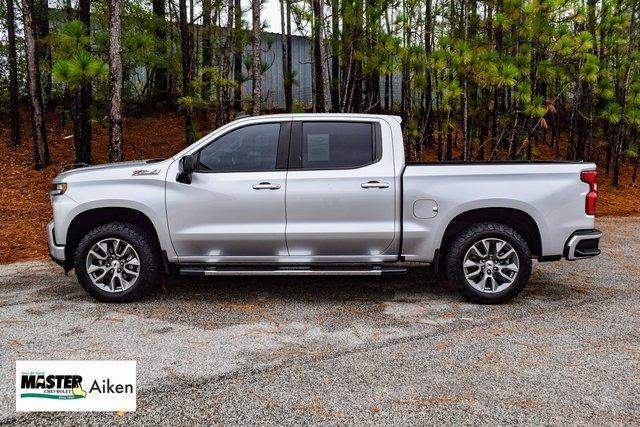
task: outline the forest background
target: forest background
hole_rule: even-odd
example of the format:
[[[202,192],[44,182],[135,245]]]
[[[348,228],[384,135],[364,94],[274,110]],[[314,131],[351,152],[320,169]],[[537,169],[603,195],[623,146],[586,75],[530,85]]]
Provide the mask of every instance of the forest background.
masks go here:
[[[557,159],[595,161],[600,171],[600,214],[640,215],[640,192],[637,185],[640,120],[640,53],[638,43],[639,0],[268,0],[55,0],[0,0],[0,173],[5,181],[0,192],[0,234],[8,244],[0,248],[0,263],[47,256],[43,228],[50,215],[47,194],[52,178],[64,168],[96,163],[168,156],[244,111],[256,115],[278,112],[342,112],[394,114],[401,116],[409,160],[464,160]],[[266,76],[279,79],[277,93],[262,87]]]

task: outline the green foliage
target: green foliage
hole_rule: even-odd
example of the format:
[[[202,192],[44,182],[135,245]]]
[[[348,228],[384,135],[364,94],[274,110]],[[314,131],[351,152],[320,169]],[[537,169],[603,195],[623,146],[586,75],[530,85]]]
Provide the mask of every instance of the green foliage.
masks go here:
[[[492,144],[500,131],[499,156],[503,158],[537,153],[537,139],[554,123],[574,121],[581,130],[588,125],[594,140],[622,128],[625,149],[629,150],[630,132],[640,130],[640,54],[637,41],[640,30],[640,8],[632,1],[600,0],[592,16],[588,1],[530,0],[431,2],[431,20],[427,24],[425,0],[386,0],[327,2],[326,20],[322,21],[328,68],[335,59],[340,65],[338,79],[329,72],[332,88],[339,90],[340,100],[360,98],[353,112],[371,112],[376,108],[402,115],[406,136],[417,141],[452,140],[460,146],[463,116],[468,118],[467,142],[477,146]],[[182,80],[180,41],[175,5],[170,3],[164,20],[154,15],[148,2],[129,0],[124,3],[122,38],[126,101],[142,103],[151,98],[155,72],[165,72],[174,94],[178,92]],[[223,28],[227,2],[212,2],[212,16],[219,18],[210,27],[213,64],[203,64],[203,29],[191,27],[196,34],[194,46],[195,78],[177,103],[183,109],[216,109],[226,90],[234,90],[250,79],[252,59],[248,53],[252,35],[248,27],[251,16],[245,7],[239,28],[231,30],[231,52],[227,51],[227,33]],[[92,33],[89,37],[81,21],[73,20],[55,25],[47,41],[53,49],[52,73],[58,88],[75,88],[83,82],[92,82],[96,100],[107,100],[105,82],[108,41],[108,2],[101,0],[92,1]],[[293,31],[311,38],[312,3],[295,0],[291,3]],[[274,68],[276,40],[272,34],[263,33],[262,75]],[[393,106],[364,89],[379,78],[382,91],[387,79],[393,81]],[[240,75],[222,76],[222,59],[230,52],[242,55]],[[313,81],[301,81],[295,69],[276,77],[287,83],[309,89]],[[340,19],[337,34],[333,34],[331,8],[334,4]],[[313,52],[297,60],[312,68]],[[311,108],[294,99],[294,112]],[[512,140],[517,154],[503,152]],[[251,92],[243,91],[241,100],[250,102]],[[434,128],[433,138],[425,138],[423,131]],[[4,56],[5,46],[0,43],[0,55]],[[332,46],[338,46],[335,58]]]
[[[499,74],[496,76],[495,84],[500,87],[512,87],[516,85],[518,73],[518,68],[513,64],[509,63],[505,63],[501,65]]]
[[[590,83],[596,83],[598,79],[598,74],[600,70],[597,58],[590,57],[588,61],[584,64],[580,70],[580,77]]]
[[[639,150],[638,151],[638,146],[634,144],[629,147],[625,153],[625,156],[630,159],[636,161],[638,160]]]
[[[89,46],[91,39],[86,33],[86,29],[82,22],[75,19],[64,24],[60,30],[54,37],[57,41],[56,50],[52,53],[55,60],[52,67],[52,74],[54,81],[63,84],[72,89],[77,89],[81,84],[93,81],[95,79],[102,78],[108,74],[108,68],[105,62],[95,55],[86,50]]]
[[[625,111],[625,117],[630,126],[634,127],[636,130],[640,130],[640,109],[633,107],[629,108]]]
[[[64,24],[55,38],[58,44],[56,51],[60,53],[61,56],[69,57],[79,50],[84,49],[90,44],[90,38],[86,33],[86,29],[83,23],[78,20],[73,20]]]
[[[598,85],[595,89],[595,93],[600,96],[604,100],[609,100],[614,99],[615,95],[614,85],[612,80],[605,76],[598,81]]]
[[[601,116],[604,120],[611,124],[615,124],[619,123],[622,118],[622,108],[619,104],[615,102],[610,102],[612,103],[607,104],[604,110],[602,111]]]

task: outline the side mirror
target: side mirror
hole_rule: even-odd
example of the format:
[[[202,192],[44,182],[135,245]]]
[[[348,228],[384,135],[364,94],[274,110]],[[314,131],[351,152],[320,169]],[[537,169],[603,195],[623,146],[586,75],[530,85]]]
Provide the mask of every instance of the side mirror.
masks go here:
[[[186,155],[180,159],[179,170],[176,180],[181,183],[188,184],[192,183],[192,173],[196,170],[197,164],[197,155]]]

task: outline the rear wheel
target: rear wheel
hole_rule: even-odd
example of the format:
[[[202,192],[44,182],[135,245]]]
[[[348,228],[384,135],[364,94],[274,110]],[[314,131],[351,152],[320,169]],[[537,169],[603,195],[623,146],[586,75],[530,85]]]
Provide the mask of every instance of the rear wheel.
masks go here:
[[[78,245],[75,255],[75,267],[76,275],[80,283],[87,292],[97,300],[105,302],[128,302],[139,298],[147,292],[157,280],[158,260],[149,236],[140,228],[132,224],[124,223],[110,223],[98,227],[87,234]]]
[[[496,223],[479,223],[471,226],[454,238],[449,250],[447,261],[447,274],[450,281],[455,284],[462,295],[475,302],[486,303],[500,303],[512,299],[521,291],[528,281],[531,271],[531,254],[526,242],[516,231],[504,225]]]

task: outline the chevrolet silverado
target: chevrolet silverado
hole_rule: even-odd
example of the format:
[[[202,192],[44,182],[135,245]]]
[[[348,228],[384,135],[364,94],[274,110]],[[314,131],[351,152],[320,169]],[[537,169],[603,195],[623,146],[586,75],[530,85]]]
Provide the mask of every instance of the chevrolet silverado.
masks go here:
[[[137,299],[157,282],[160,274],[176,272],[188,275],[371,275],[402,274],[409,263],[427,263],[446,275],[464,297],[480,303],[497,303],[512,299],[529,280],[533,258],[542,261],[574,260],[598,255],[601,232],[594,228],[597,187],[597,170],[593,163],[543,161],[406,163],[400,117],[357,114],[288,114],[242,118],[226,124],[168,159],[126,162],[73,169],[55,177],[51,194],[53,217],[46,230],[51,257],[67,271],[74,269],[79,282],[88,293],[102,302],[122,302]]]

